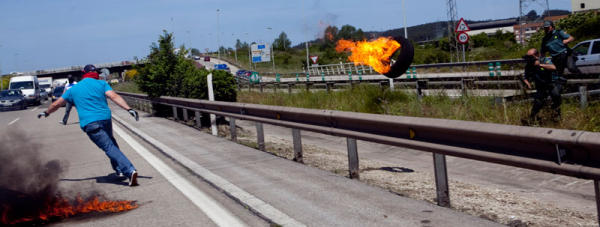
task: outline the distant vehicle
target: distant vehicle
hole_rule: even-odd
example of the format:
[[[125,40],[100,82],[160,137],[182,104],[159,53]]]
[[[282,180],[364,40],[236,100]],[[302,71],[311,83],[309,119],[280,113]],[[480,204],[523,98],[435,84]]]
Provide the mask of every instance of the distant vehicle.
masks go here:
[[[26,104],[25,99],[21,90],[15,89],[10,89],[12,90],[8,90],[0,91],[0,110],[12,110],[21,109],[21,110],[26,108]]]
[[[10,79],[9,89],[18,89],[22,92],[25,99],[28,104],[34,104],[39,105],[41,104],[40,93],[40,89],[38,80],[37,76],[17,76]]]
[[[582,73],[590,74],[593,73],[600,73],[600,39],[596,39],[592,40],[587,40],[579,43],[573,47],[573,55],[577,57],[576,65]]]
[[[40,88],[44,90],[48,93],[52,92],[51,91],[52,81],[52,77],[39,77],[38,80],[40,87]]]
[[[61,97],[64,92],[65,87],[63,86],[58,86],[60,87],[55,87],[53,90],[52,95],[51,93],[51,98],[52,102],[53,102],[59,98]]]
[[[200,56],[195,55],[193,58],[195,59],[193,60],[200,60],[201,59]]]
[[[55,79],[53,82],[53,87],[65,86],[68,82],[68,79],[66,78],[63,78],[59,79]]]
[[[204,59],[205,62],[210,62],[210,56],[205,56]]]
[[[230,72],[230,70],[228,66],[226,65],[228,64],[215,64],[214,67],[215,70],[222,70]]]
[[[42,89],[40,91],[40,99],[43,100],[47,100],[49,95],[48,91],[47,93],[46,90]]]

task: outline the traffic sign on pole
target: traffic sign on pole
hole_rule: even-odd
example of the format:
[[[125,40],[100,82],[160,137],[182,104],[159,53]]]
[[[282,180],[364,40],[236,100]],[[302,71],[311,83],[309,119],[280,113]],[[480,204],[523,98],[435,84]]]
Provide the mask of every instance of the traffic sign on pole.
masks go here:
[[[456,31],[457,33],[471,31],[465,20],[462,18],[461,18],[458,23],[455,29],[455,33]]]
[[[459,32],[457,36],[457,40],[459,43],[464,45],[464,44],[468,43],[469,39],[469,35],[465,32]]]

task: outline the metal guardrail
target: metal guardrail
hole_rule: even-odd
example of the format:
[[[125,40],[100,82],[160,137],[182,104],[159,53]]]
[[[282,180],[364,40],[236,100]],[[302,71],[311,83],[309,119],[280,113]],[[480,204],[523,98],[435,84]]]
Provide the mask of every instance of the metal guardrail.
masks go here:
[[[314,66],[308,67],[307,72],[302,73],[307,73],[312,76],[325,75],[339,75],[354,74],[354,75],[378,73],[372,69],[372,67],[364,65],[356,65],[351,62],[344,63],[340,62],[339,64],[333,64]],[[515,64],[525,63],[525,60],[521,59],[507,59],[505,60],[494,60],[480,61],[466,62],[444,63],[414,65],[409,68],[410,72],[420,70],[434,68],[438,69],[443,68],[460,68],[464,69],[470,67],[476,66],[481,68],[485,66],[488,67],[492,64],[493,70],[500,70],[502,65],[511,65],[511,70]]]
[[[188,120],[188,111],[195,112],[196,125],[200,127],[200,113],[206,113],[229,117],[235,127],[235,118],[257,122],[257,133],[262,134],[262,123],[292,128],[294,137],[294,160],[302,162],[302,149],[300,139],[300,130],[304,130],[338,136],[347,137],[350,178],[359,178],[358,159],[356,140],[361,140],[413,149],[433,153],[438,206],[450,206],[450,201],[446,169],[445,155],[453,156],[551,173],[593,180],[598,210],[600,215],[600,133],[572,130],[530,127],[451,120],[383,115],[312,109],[200,100],[169,97],[163,97],[150,100],[147,95],[119,92],[133,106],[151,112],[150,103],[171,106],[175,119],[179,119],[179,109],[183,110],[184,120]],[[259,148],[264,151],[264,135],[257,134]],[[237,137],[232,129],[232,141]]]

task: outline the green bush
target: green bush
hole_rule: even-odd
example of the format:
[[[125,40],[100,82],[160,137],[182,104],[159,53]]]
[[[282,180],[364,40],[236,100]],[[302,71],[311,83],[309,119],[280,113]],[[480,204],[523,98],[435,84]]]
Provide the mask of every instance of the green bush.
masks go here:
[[[207,84],[207,76],[209,72],[207,70],[197,68],[192,60],[184,58],[188,51],[182,45],[176,54],[173,42],[173,34],[163,30],[163,35],[160,36],[158,44],[154,43],[151,46],[151,52],[148,56],[148,62],[145,66],[136,68],[139,73],[135,80],[140,90],[146,93],[149,97],[154,98],[162,96],[168,96],[201,99],[208,99]],[[215,95],[215,99],[219,101],[236,101],[237,90],[236,82],[232,74],[222,71],[213,71],[213,80]]]

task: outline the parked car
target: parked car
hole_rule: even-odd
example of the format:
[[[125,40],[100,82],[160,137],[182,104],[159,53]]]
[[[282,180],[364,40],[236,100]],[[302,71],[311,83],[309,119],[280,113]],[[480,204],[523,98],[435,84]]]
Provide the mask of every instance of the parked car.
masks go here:
[[[58,86],[60,87],[55,87],[53,91],[51,96],[52,102],[53,102],[62,96],[63,93],[65,88],[64,86]]]
[[[204,59],[205,62],[210,62],[210,56],[205,56]]]
[[[200,56],[195,55],[193,58],[195,60],[200,60],[201,59]]]
[[[588,74],[595,73],[600,73],[600,39],[595,39],[593,40],[587,40],[579,43],[573,47],[573,54],[577,59],[575,64],[583,74],[584,73]]]
[[[11,90],[6,90],[0,91],[0,110],[8,110],[25,109],[27,104],[26,103],[25,98],[22,93],[21,90],[17,89],[9,89]]]

